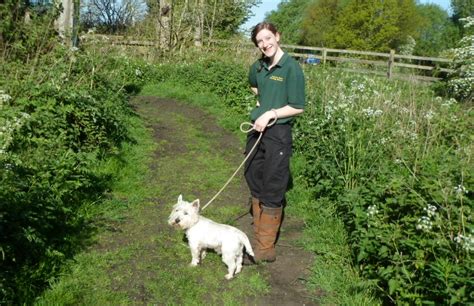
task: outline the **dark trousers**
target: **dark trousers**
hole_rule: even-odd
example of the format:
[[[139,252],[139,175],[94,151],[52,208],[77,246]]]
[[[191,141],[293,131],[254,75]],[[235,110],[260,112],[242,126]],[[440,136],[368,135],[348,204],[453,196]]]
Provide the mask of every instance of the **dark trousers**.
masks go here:
[[[252,153],[252,156],[247,160],[245,173],[245,177],[252,196],[258,198],[263,205],[274,208],[282,207],[285,202],[285,194],[287,190],[290,176],[290,169],[289,164],[292,151],[292,136],[290,123],[289,124],[275,125],[266,129],[259,143]],[[252,131],[247,135],[246,154],[249,152],[259,137],[260,133]]]

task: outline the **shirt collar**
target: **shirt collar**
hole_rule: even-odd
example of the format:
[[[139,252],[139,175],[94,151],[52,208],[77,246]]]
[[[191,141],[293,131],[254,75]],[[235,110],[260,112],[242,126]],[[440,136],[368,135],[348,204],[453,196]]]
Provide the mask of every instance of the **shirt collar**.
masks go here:
[[[289,56],[288,53],[284,52],[282,56],[278,62],[275,66],[277,66],[282,67],[285,63],[287,60]],[[264,68],[265,67],[268,71],[268,67],[269,65],[267,61],[263,61]]]

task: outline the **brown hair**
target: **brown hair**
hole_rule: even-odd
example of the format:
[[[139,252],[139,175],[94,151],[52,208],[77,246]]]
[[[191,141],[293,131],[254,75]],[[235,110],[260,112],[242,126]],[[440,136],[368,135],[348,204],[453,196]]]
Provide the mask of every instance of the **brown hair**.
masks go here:
[[[264,29],[266,29],[270,31],[275,35],[279,32],[278,31],[275,26],[271,23],[267,22],[264,21],[257,24],[252,30],[251,35],[251,39],[257,48],[258,47],[257,40],[256,42],[256,37],[259,32]]]

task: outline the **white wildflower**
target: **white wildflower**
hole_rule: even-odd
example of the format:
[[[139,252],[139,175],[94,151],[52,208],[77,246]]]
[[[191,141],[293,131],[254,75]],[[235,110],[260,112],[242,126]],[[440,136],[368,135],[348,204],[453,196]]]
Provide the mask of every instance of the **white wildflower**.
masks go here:
[[[4,105],[2,104],[9,101],[12,97],[10,95],[6,94],[4,90],[0,90],[0,106]]]
[[[435,216],[436,215],[437,207],[433,205],[429,204],[428,203],[427,207],[424,208],[425,213],[426,212],[428,217],[430,218]]]
[[[382,115],[383,113],[383,111],[378,109],[376,110],[375,110],[370,107],[369,108],[363,109],[362,110],[363,114],[364,112],[366,116],[370,117],[372,116],[377,117]]]
[[[367,216],[370,217],[374,216],[375,215],[380,211],[378,210],[376,205],[372,205],[368,207],[367,212]]]
[[[430,111],[427,112],[424,117],[428,120],[434,119],[433,118],[435,114],[434,112],[430,110]]]
[[[458,194],[464,194],[462,193],[467,194],[468,192],[468,191],[464,186],[460,184],[461,185],[457,185],[459,186],[454,187],[454,191]]]
[[[432,229],[433,225],[433,224],[430,218],[426,216],[422,216],[422,217],[418,219],[418,224],[416,225],[416,229],[424,231],[428,231]]]
[[[464,235],[460,234],[458,234],[454,239],[455,242],[462,246],[463,249],[470,252],[474,251],[474,236],[471,234]]]
[[[409,138],[414,141],[414,139],[415,141],[418,137],[417,133],[413,132],[409,132],[408,135]]]

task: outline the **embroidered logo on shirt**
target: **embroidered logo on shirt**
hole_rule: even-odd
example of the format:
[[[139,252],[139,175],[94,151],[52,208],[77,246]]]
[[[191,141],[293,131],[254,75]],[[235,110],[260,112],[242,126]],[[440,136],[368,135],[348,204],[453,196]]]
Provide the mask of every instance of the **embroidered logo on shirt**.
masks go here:
[[[283,82],[284,79],[282,77],[276,76],[271,76],[270,79],[273,80],[281,82]]]

